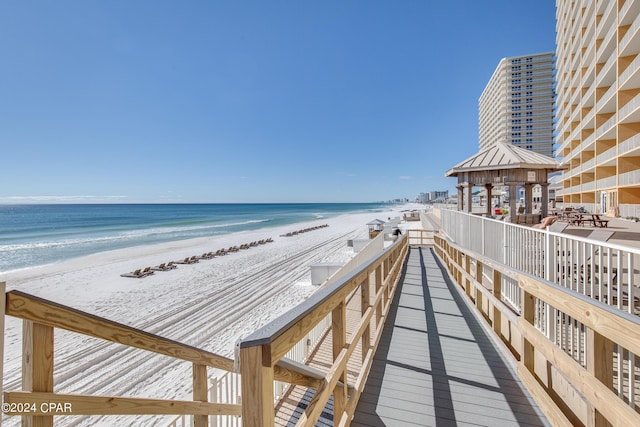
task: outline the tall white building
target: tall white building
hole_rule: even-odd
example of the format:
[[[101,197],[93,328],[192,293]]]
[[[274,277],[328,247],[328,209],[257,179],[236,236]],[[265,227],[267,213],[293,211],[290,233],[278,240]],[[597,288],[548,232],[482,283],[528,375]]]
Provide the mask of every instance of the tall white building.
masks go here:
[[[480,151],[498,142],[509,143],[550,157],[554,156],[554,52],[507,58],[501,60],[479,99],[479,139]]]
[[[556,0],[557,88],[557,133],[558,155],[569,168],[563,174],[561,189],[557,192],[566,206],[582,206],[589,210],[615,216],[640,217],[640,0]]]

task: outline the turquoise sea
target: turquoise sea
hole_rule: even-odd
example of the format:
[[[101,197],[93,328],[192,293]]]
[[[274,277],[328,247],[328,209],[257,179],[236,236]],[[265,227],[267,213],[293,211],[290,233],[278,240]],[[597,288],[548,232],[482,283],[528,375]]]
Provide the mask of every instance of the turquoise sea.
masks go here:
[[[0,205],[0,273],[57,262],[80,256],[127,247],[200,237],[212,236],[247,230],[291,224],[355,212],[376,212],[389,207],[384,203],[324,204],[112,204]]]

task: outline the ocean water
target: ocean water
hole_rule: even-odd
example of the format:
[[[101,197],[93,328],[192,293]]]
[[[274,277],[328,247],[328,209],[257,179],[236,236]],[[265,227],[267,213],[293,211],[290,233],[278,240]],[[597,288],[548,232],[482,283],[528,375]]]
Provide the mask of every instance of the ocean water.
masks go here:
[[[341,204],[124,204],[0,205],[0,273],[52,263],[94,253],[133,246],[210,236],[321,219],[345,213],[360,212],[377,212],[386,209],[388,205],[380,203]]]

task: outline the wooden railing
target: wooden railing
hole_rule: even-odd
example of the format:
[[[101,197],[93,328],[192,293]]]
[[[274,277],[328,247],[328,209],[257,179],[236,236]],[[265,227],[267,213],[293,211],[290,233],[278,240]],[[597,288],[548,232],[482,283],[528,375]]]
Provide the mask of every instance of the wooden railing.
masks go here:
[[[636,355],[640,355],[640,321],[637,317],[572,290],[493,260],[452,242],[443,236],[435,236],[436,252],[446,265],[452,278],[486,323],[506,345],[518,363],[517,371],[523,382],[553,425],[625,426],[640,425],[639,361]],[[513,301],[505,299],[504,287],[517,290],[519,307],[515,310]]]
[[[609,229],[598,229],[589,237],[580,237],[566,233],[560,233],[518,225],[457,211],[442,209],[440,212],[443,231],[452,241],[465,248],[494,261],[574,291],[615,308],[640,317],[640,311],[636,304],[640,298],[640,271],[637,267],[640,263],[640,248],[626,246],[599,240],[598,234],[608,233]],[[518,296],[514,296],[513,303],[519,306]]]
[[[329,283],[304,303],[243,340],[240,345],[240,363],[242,378],[242,415],[244,426],[274,426],[274,405],[273,386],[275,366],[294,344],[327,315],[331,314],[332,363],[321,382],[315,388],[315,394],[296,425],[301,426],[314,426],[332,395],[333,397],[334,425],[348,425],[367,377],[390,304],[408,249],[408,236],[404,236],[371,261],[338,281]],[[349,300],[358,302],[358,311],[348,310],[352,314],[356,313],[352,329],[347,326],[347,306]],[[347,365],[354,362],[358,365],[357,376],[351,379],[347,371]],[[353,361],[356,348],[361,349],[361,358]]]
[[[17,291],[10,291],[5,294],[5,315],[23,319],[22,378],[22,391],[4,391],[3,412],[9,415],[23,415],[23,425],[52,426],[55,415],[192,415],[194,426],[206,426],[208,415],[225,415],[240,416],[243,412],[240,404],[208,402],[208,384],[207,367],[229,371],[234,371],[234,360],[103,318]],[[54,328],[62,329],[178,359],[192,364],[193,378],[193,401],[113,396],[101,396],[54,393]],[[272,370],[274,378],[279,381],[311,387],[320,387],[321,380],[291,366],[274,366]],[[4,289],[5,284],[0,282],[0,288]]]
[[[206,426],[209,422],[208,417],[221,415],[234,418],[233,424],[249,426],[272,426],[274,422],[274,383],[280,382],[315,389],[316,394],[296,425],[313,426],[332,395],[335,425],[348,425],[364,386],[408,249],[409,245],[432,243],[433,232],[412,230],[376,256],[346,276],[327,284],[304,303],[246,338],[240,344],[240,363],[242,403],[215,402],[215,391],[209,388],[208,368],[226,372],[237,380],[232,359],[18,291],[4,292],[5,283],[0,283],[0,290],[5,296],[4,314],[23,320],[22,377],[22,391],[4,391],[4,402],[10,410],[2,410],[8,415],[21,415],[24,425],[53,426],[54,416],[119,415],[179,415],[171,422],[174,426],[186,422],[195,426]],[[184,400],[54,393],[54,332],[56,328],[116,343],[192,363],[193,400]],[[327,316],[331,318],[332,365],[325,373],[305,367],[285,357],[289,351]],[[347,317],[353,315],[352,302],[357,303],[357,318],[347,326]],[[348,363],[358,365],[356,374],[346,368]],[[354,361],[356,349],[362,354]]]

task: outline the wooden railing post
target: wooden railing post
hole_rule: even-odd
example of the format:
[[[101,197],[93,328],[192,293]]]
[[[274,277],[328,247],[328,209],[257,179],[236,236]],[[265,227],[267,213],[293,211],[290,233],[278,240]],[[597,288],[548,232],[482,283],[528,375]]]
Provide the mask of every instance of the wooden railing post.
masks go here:
[[[367,274],[365,279],[361,286],[361,314],[363,317],[371,305],[370,288],[370,274]],[[367,326],[363,333],[361,340],[362,354],[362,361],[364,362],[367,357],[367,353],[371,345],[371,335],[370,326]]]
[[[1,316],[0,321],[0,382],[0,390],[4,390],[3,385],[3,378],[4,370],[3,372],[4,362],[4,351],[5,319],[6,293],[6,282],[0,282],[0,291],[1,295],[0,302],[0,312]],[[2,422],[2,417],[3,415],[0,411],[0,426]]]
[[[204,365],[193,363],[193,401],[207,402],[208,396],[208,388],[207,367]],[[194,427],[208,427],[208,415],[194,415]]]
[[[493,291],[492,289],[493,295],[498,301],[502,301],[502,276],[501,272],[494,268],[493,271],[493,285],[492,283]],[[501,329],[501,313],[500,308],[494,305],[493,310],[493,329],[496,334],[500,337],[502,336]]]
[[[476,306],[480,312],[484,314],[483,307],[483,303],[482,292],[478,287],[483,285],[483,264],[478,260],[476,260],[476,264],[475,279],[477,283],[476,288],[475,296],[475,300]]]
[[[242,400],[242,415],[243,425],[255,427],[274,427],[274,392],[273,387],[274,375],[274,371],[269,362],[264,359],[263,346],[253,346],[251,347],[241,348],[240,353],[242,382],[241,380]]]
[[[458,250],[456,250],[456,263],[458,267],[456,270],[457,275],[457,283],[462,287],[464,286],[463,277],[461,270],[462,269],[463,261],[462,262],[463,256],[462,251]]]
[[[535,297],[531,294],[523,290],[522,291],[523,295],[522,300],[522,320],[534,326],[535,312]],[[522,342],[522,347],[521,362],[528,371],[532,373],[534,372],[534,347],[529,340],[523,337]]]
[[[471,282],[469,278],[471,275],[471,257],[466,254],[464,254],[464,260],[465,266],[466,278],[464,282],[465,289],[465,293],[466,293],[468,298],[471,299],[472,297],[471,287]]]
[[[346,344],[346,304],[342,300],[332,312],[332,340],[333,362],[337,359]],[[337,425],[347,405],[347,387],[335,387],[334,392],[334,424]],[[340,380],[344,384],[348,383],[345,369],[340,375]]]
[[[375,270],[375,294],[377,295],[383,284],[382,269],[382,265],[378,265],[378,266]],[[384,300],[380,300],[376,306],[376,323],[378,327],[382,320],[382,311],[384,304]]]
[[[383,271],[383,283],[387,281],[389,274],[391,266],[390,265],[390,256],[383,261],[384,268]],[[390,301],[389,300],[389,286],[387,283],[387,287],[386,285],[384,290],[383,307],[385,312]]]
[[[613,358],[613,344],[610,340],[589,328],[587,330],[587,370],[591,373],[607,387],[612,389],[613,379],[613,367],[614,363]],[[590,405],[589,407],[587,426],[592,427],[610,427],[612,424],[608,422],[601,413]]]
[[[53,328],[28,320],[23,320],[23,335],[22,386],[24,391],[39,392],[53,392],[53,364],[54,343]],[[53,415],[43,416],[22,416],[23,426],[43,427],[48,426],[53,426]]]

